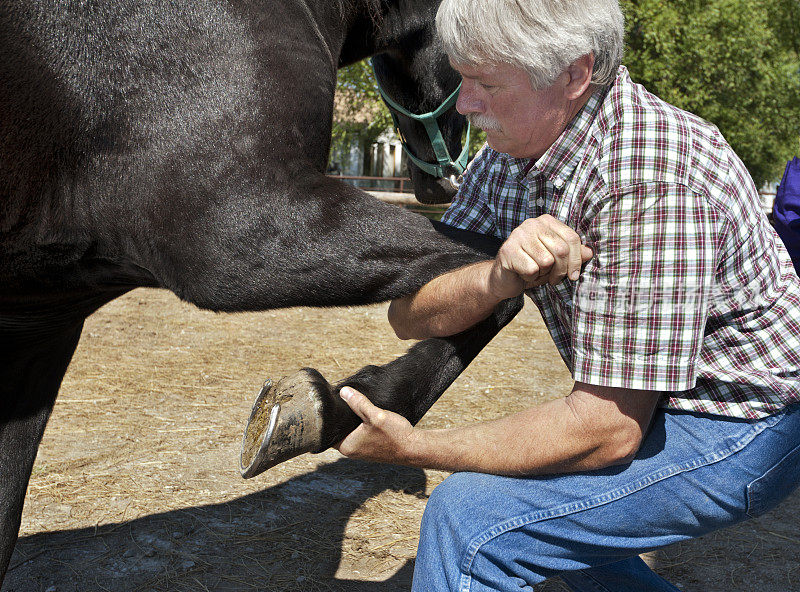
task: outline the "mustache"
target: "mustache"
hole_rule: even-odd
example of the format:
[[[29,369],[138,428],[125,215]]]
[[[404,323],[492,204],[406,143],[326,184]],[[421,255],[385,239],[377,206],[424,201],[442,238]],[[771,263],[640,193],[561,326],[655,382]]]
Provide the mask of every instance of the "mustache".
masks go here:
[[[473,125],[480,128],[485,131],[501,131],[501,125],[493,118],[476,113],[470,113],[466,115],[467,120]]]

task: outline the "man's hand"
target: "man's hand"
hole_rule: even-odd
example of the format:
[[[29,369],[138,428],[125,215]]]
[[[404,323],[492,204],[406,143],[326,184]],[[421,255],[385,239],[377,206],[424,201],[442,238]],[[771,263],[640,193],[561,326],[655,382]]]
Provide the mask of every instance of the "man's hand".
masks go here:
[[[550,215],[544,215],[537,218],[529,218],[516,228],[501,247],[495,260],[488,281],[488,290],[500,299],[510,298],[518,295],[526,289],[548,283],[555,285],[567,277],[573,280],[578,279],[582,264],[590,259],[593,254],[591,249],[582,244],[579,236],[574,230]]]
[[[334,447],[347,457],[380,462],[400,463],[408,461],[408,452],[413,444],[415,430],[408,420],[398,414],[376,407],[364,395],[349,387],[341,388],[340,396],[361,419],[363,423]]]

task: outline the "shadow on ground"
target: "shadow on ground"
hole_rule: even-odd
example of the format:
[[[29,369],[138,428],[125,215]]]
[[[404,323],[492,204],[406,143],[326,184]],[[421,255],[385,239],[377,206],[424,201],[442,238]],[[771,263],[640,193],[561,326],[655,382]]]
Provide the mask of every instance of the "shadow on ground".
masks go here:
[[[402,590],[410,587],[412,567],[408,561],[385,582],[337,579],[345,529],[349,518],[368,499],[387,489],[424,497],[426,478],[422,470],[364,463],[345,458],[264,490],[229,502],[156,514],[124,523],[32,535],[19,539],[2,592],[84,592],[108,590],[116,592],[151,591],[302,591],[326,590],[354,592]]]
[[[342,459],[262,491],[224,503],[172,511],[117,524],[32,535],[20,539],[2,592],[92,592],[271,591],[396,592],[410,589],[413,562],[384,554],[387,576],[379,582],[375,571],[338,575],[347,521],[367,500],[388,489],[412,496],[425,497],[426,477],[421,470]],[[796,550],[800,543],[800,491],[765,516],[697,540],[677,544],[647,556],[657,571],[688,592],[712,590],[793,592],[800,590],[800,562],[796,552],[786,553],[787,544]],[[568,589],[556,579],[535,587],[536,592],[560,592]],[[369,545],[353,551],[377,558],[375,565],[381,565],[381,551],[368,540]]]

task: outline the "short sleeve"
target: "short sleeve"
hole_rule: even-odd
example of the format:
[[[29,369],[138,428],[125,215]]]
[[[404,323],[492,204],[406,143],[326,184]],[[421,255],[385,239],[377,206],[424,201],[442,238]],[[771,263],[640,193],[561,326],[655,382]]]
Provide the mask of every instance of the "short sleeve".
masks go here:
[[[618,194],[608,196],[604,204],[598,207],[586,231],[587,244],[595,251],[574,288],[572,324],[573,376],[575,380],[595,385],[659,391],[682,391],[695,387],[698,364],[715,276],[715,220],[704,198],[683,185],[670,183],[642,183],[622,189]]]
[[[462,183],[450,206],[441,218],[442,222],[453,227],[493,236],[499,236],[493,210],[489,206],[488,177],[497,154],[485,144],[469,164],[464,174]]]

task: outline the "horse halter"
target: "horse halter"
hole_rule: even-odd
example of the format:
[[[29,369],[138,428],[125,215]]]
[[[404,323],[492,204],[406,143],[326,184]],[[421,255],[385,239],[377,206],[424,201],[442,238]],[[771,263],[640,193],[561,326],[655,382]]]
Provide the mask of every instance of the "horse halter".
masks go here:
[[[451,159],[450,155],[437,120],[443,114],[455,105],[461,87],[461,83],[441,105],[433,111],[422,114],[415,114],[408,111],[388,96],[379,83],[376,75],[376,85],[381,96],[389,109],[394,125],[395,130],[400,140],[402,148],[414,164],[423,171],[437,178],[447,178],[453,187],[457,189],[460,182],[460,177],[466,168],[468,161],[469,142],[471,125],[468,121],[466,137],[462,151],[456,160]],[[436,163],[425,162],[413,154],[399,129],[397,114],[405,116],[423,124],[437,160]],[[447,174],[454,169],[456,174]],[[372,67],[374,73],[374,65],[370,59]]]

